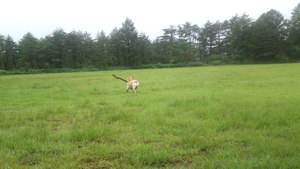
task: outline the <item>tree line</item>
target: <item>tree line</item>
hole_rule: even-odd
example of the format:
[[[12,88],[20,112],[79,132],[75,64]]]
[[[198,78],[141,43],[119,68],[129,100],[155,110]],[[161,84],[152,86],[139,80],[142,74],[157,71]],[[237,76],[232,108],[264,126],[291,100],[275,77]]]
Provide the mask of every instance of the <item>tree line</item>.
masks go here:
[[[209,21],[202,27],[188,22],[175,26],[171,25],[169,28],[163,29],[163,35],[158,37],[152,42],[146,34],[137,31],[132,20],[127,18],[123,23],[122,27],[113,29],[108,36],[103,31],[99,33],[94,40],[88,32],[74,31],[67,33],[62,29],[57,29],[47,36],[43,38],[39,39],[30,33],[25,34],[19,42],[15,42],[11,36],[6,36],[0,35],[0,69],[4,70],[27,69],[79,68],[88,67],[92,67],[100,69],[111,66],[123,66],[130,67],[134,66],[160,63],[162,64],[191,63],[195,62],[216,64],[237,63],[263,63],[286,62],[294,62],[300,60],[300,3],[292,10],[292,15],[290,19],[285,19],[279,11],[273,9],[261,15],[258,19],[254,20],[245,14],[241,15],[235,15],[230,19],[222,22],[218,21],[213,23]]]

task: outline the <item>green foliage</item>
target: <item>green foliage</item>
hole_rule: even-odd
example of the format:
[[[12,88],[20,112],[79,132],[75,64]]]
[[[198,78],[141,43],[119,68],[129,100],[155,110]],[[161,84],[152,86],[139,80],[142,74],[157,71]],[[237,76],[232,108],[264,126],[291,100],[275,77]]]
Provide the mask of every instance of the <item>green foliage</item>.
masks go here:
[[[115,61],[114,59],[116,65],[121,66],[133,66],[138,65],[144,62],[145,62],[147,56],[149,56],[144,52],[146,52],[148,47],[147,45],[149,41],[147,37],[144,35],[138,35],[138,33],[136,29],[135,28],[134,24],[131,20],[127,18],[120,29],[115,28],[111,33],[110,35],[111,39],[111,50],[114,56]]]
[[[17,43],[9,36],[4,36],[0,35],[0,70],[16,71],[14,69],[51,69],[80,69],[88,67],[93,67],[96,69],[110,69],[113,67],[127,68],[132,67],[147,67],[146,65],[152,65],[148,67],[158,67],[154,66],[156,63],[169,64],[183,64],[193,62],[199,62],[212,64],[216,65],[220,64],[237,63],[268,63],[299,62],[300,36],[300,10],[299,3],[293,10],[291,20],[285,19],[281,13],[273,9],[263,14],[256,20],[251,19],[247,14],[233,16],[231,19],[222,22],[218,21],[214,22],[207,21],[202,27],[192,23],[186,22],[177,26],[172,25],[163,30],[163,35],[158,37],[153,41],[144,33],[138,31],[135,27],[133,21],[128,18],[123,22],[121,27],[113,29],[108,36],[102,30],[94,40],[88,32],[74,31],[67,33],[60,27],[44,38],[37,39],[30,33],[25,34],[21,40]]]
[[[246,60],[249,55],[247,51],[249,44],[250,33],[251,19],[248,15],[244,14],[241,16],[237,15],[231,18],[229,22],[230,29],[230,33],[227,39],[230,41],[229,46],[227,51],[229,55],[233,55],[234,60],[240,62]]]
[[[184,62],[182,63],[177,63],[163,64],[159,63],[155,64],[149,64],[134,66],[131,68],[138,69],[147,69],[164,68],[168,68],[185,67],[196,67],[203,66],[205,65],[201,62]]]
[[[52,34],[51,36],[48,36],[50,42],[49,46],[49,50],[51,53],[49,54],[50,60],[50,65],[54,68],[63,68],[64,64],[63,59],[64,61],[64,54],[66,51],[66,46],[65,48],[66,40],[66,36],[67,36],[66,32],[62,29],[56,29]]]
[[[32,69],[36,68],[40,68],[42,67],[38,64],[42,62],[39,61],[38,50],[39,46],[38,45],[38,39],[34,37],[31,33],[26,33],[20,41],[19,44],[19,58],[20,60],[18,62],[20,68],[27,68]]]
[[[4,53],[5,41],[5,37],[1,35],[0,36],[0,70],[3,69],[4,69],[4,55],[5,51]]]
[[[196,60],[196,54],[197,52],[193,45],[191,43],[187,42],[184,40],[180,40],[174,44],[174,48],[173,55],[175,58],[174,62],[177,63],[181,63],[192,62]]]
[[[225,55],[211,55],[208,59],[209,63],[210,63],[214,65],[226,64],[227,62],[227,56]]]
[[[6,75],[11,73],[9,72],[4,70],[0,70],[0,75]]]
[[[98,68],[105,68],[108,66],[113,65],[112,61],[113,62],[111,54],[108,47],[110,45],[110,41],[109,37],[107,37],[103,31],[101,33],[97,35],[97,37],[96,41],[94,45],[94,53],[91,59],[92,63],[92,65]]]
[[[249,49],[247,53],[250,55],[255,62],[260,62],[273,61],[277,60],[276,55],[281,55],[284,53],[283,50],[284,43],[283,41],[284,39],[282,31],[284,31],[283,28],[284,21],[283,16],[279,12],[274,10],[270,10],[270,11],[261,15],[259,19],[255,22],[253,24],[250,28],[251,36],[249,40]]]
[[[11,70],[15,68],[17,68],[18,57],[17,54],[17,44],[13,41],[12,37],[8,36],[0,41],[3,41],[0,43],[2,43],[0,47],[1,47],[1,62],[3,65],[3,69],[6,70]]]
[[[293,9],[292,16],[292,17],[290,21],[289,28],[289,33],[288,40],[290,47],[291,45],[290,52],[292,58],[290,59],[298,61],[300,60],[300,24],[300,3]]]

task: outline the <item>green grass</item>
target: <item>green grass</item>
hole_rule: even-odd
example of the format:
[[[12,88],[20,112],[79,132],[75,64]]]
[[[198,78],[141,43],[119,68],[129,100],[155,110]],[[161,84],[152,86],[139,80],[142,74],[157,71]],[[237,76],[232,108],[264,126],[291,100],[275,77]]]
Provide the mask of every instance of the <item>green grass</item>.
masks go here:
[[[0,76],[0,168],[124,168],[256,168],[300,168],[300,64],[227,66],[161,69],[105,71],[98,72]],[[134,75],[140,82],[140,87],[136,95],[125,92],[125,83],[112,77],[111,73],[125,78],[130,75]]]

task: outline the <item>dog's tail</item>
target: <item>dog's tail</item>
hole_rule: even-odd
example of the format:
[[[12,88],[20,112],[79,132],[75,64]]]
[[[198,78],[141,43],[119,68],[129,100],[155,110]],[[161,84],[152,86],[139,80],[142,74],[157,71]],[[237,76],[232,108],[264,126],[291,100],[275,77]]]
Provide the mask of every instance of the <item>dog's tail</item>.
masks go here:
[[[119,79],[127,83],[127,80],[124,79],[116,76],[116,75],[113,74],[112,76],[113,76],[117,79]]]

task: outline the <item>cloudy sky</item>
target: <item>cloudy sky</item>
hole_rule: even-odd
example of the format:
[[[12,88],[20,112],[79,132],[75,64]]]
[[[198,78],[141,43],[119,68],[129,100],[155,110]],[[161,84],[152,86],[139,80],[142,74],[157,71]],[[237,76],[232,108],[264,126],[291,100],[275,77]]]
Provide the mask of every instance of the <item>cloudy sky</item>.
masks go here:
[[[265,12],[271,9],[275,9],[281,12],[285,18],[290,18],[293,8],[297,6],[300,0],[206,0],[1,0],[0,19],[0,35],[11,35],[16,42],[27,32],[31,32],[35,37],[40,38],[52,33],[57,28],[62,28],[67,32],[74,30],[86,31],[94,37],[102,30],[108,35],[115,27],[119,28],[127,17],[133,21],[138,32],[143,32],[152,39],[163,34],[162,29],[167,28],[171,25],[177,25],[182,24],[188,21],[201,27],[204,25],[207,20],[214,22],[218,20],[223,21],[230,18],[236,14],[242,15],[244,13],[248,14],[251,18],[255,19]]]

